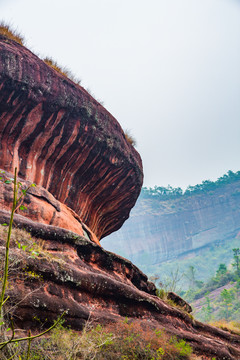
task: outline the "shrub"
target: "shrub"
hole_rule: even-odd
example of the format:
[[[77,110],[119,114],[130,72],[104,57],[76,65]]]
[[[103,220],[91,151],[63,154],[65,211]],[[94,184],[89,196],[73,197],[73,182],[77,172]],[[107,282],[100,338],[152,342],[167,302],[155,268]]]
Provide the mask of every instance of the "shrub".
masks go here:
[[[157,296],[163,300],[167,301],[167,293],[163,290],[165,289],[157,289],[156,292],[156,296]]]
[[[186,341],[182,339],[178,341],[176,338],[173,338],[172,340],[175,346],[179,351],[179,355],[181,356],[185,356],[187,357],[191,355],[192,353],[192,349],[190,345],[186,343]]]
[[[17,30],[12,29],[9,25],[2,21],[1,23],[0,21],[0,34],[6,37],[7,38],[15,41],[21,45],[24,45],[24,39],[22,35],[17,32]]]
[[[184,360],[191,359],[192,349],[183,339],[179,340],[175,337],[166,334],[164,330],[157,329],[153,329],[148,325],[144,325],[139,321],[129,322],[127,318],[125,321],[118,322],[118,324],[110,324],[103,326],[98,324],[97,326],[88,322],[81,333],[65,328],[60,324],[53,330],[47,338],[39,340],[32,344],[30,359],[39,360],[55,359],[60,360],[70,359],[73,360],[77,359],[88,360],[92,359],[105,360],[119,359],[124,360],[138,359],[147,360],[166,360],[170,359],[175,360]]]

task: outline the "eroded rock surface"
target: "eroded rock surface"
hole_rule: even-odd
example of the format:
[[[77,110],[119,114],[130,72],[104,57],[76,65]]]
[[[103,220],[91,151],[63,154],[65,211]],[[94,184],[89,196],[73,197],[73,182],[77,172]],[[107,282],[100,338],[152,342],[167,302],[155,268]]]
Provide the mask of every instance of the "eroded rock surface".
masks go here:
[[[16,324],[20,327],[35,329],[39,327],[39,322],[47,326],[63,312],[67,310],[66,324],[79,331],[88,319],[102,323],[123,321],[127,316],[131,322],[138,318],[154,328],[163,328],[171,334],[187,340],[198,354],[205,355],[209,358],[235,360],[240,358],[240,336],[232,334],[194,320],[188,313],[173,307],[155,296],[155,287],[140,270],[129,261],[113,253],[108,252],[99,246],[82,237],[77,237],[63,229],[53,228],[46,225],[43,231],[43,237],[47,240],[39,242],[43,248],[39,256],[31,257],[28,252],[15,248],[11,249],[10,256],[15,259],[19,259],[17,266],[17,276],[11,273],[14,280],[14,286],[10,286],[8,291]],[[32,232],[36,234],[40,231],[37,223],[32,222]],[[1,241],[1,252],[3,249]]]
[[[30,232],[32,222],[36,222],[40,224],[38,229],[45,229],[44,225],[50,225],[47,229],[57,227],[69,230],[74,233],[84,237],[100,245],[98,238],[96,236],[73,210],[57,200],[54,196],[42,187],[38,186],[36,187],[31,187],[31,182],[18,178],[22,185],[22,189],[28,189],[20,204],[25,207],[25,211],[16,210],[16,214],[21,216],[15,216],[14,226],[20,228],[28,228]],[[9,223],[9,214],[13,201],[13,184],[6,183],[11,179],[11,174],[7,172],[2,172],[1,175],[2,181],[0,181],[0,202],[1,206],[0,211],[0,223]],[[20,190],[18,196],[21,196]]]
[[[18,174],[21,178],[37,184],[45,189],[61,203],[74,211],[99,239],[120,228],[124,221],[128,218],[130,210],[134,205],[139,194],[143,179],[141,158],[135,149],[128,143],[122,130],[116,119],[81,87],[57,72],[24,47],[12,41],[0,36],[0,168],[13,174],[15,166],[19,170]]]

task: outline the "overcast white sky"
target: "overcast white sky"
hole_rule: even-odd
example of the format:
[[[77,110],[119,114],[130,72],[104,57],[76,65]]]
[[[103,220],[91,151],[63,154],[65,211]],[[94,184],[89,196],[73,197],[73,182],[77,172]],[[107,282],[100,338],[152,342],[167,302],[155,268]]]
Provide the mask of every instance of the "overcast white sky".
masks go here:
[[[27,45],[32,51],[42,56],[50,56],[60,64],[68,67],[78,78],[82,79],[82,85],[90,90],[118,120],[124,129],[129,129],[137,142],[137,148],[143,159],[145,179],[145,186],[168,185],[184,187],[198,183],[206,179],[214,180],[229,170],[239,171],[240,165],[240,0],[60,0],[0,0],[0,18],[12,24],[25,36]]]

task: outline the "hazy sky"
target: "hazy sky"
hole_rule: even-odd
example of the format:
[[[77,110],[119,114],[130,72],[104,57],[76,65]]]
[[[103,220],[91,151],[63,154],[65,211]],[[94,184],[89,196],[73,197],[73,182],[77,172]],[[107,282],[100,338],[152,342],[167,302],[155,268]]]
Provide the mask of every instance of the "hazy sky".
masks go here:
[[[162,185],[183,186],[194,185],[206,179],[214,180],[229,170],[240,171],[240,0],[43,0],[0,0],[0,18],[12,24],[25,36],[27,45],[32,51],[42,56],[50,56],[60,64],[69,68],[78,78],[82,79],[82,85],[90,90],[118,120],[124,129],[129,129],[137,142],[137,149],[141,154],[143,161],[146,186]]]

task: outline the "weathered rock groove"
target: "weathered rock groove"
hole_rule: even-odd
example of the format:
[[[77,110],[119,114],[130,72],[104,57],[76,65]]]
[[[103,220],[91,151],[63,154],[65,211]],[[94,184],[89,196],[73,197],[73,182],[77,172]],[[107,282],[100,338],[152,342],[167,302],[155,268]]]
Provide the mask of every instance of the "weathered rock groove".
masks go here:
[[[0,36],[0,168],[12,173],[17,166],[19,176],[42,187],[63,204],[74,211],[99,239],[120,228],[124,221],[128,218],[130,210],[134,205],[141,189],[143,176],[141,158],[133,146],[128,143],[122,129],[114,117],[84,89],[56,71],[41,60],[30,51],[16,42]]]

